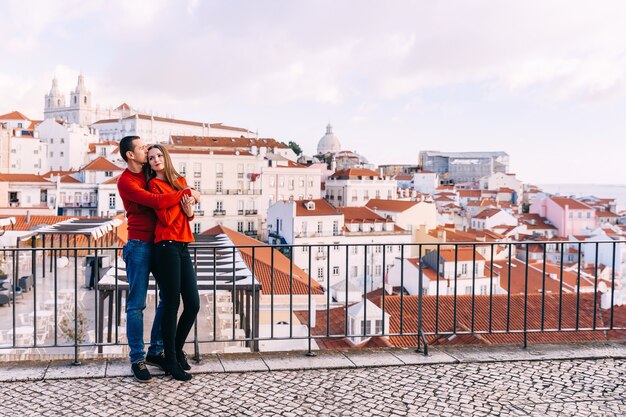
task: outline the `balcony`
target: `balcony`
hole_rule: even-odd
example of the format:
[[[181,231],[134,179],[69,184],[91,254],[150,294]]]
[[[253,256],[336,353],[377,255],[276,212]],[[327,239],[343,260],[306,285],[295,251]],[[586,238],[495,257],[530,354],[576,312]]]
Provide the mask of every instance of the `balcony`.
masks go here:
[[[245,213],[243,213],[247,216],[253,215],[257,215],[257,210],[255,209],[251,209],[249,210],[245,210]]]
[[[224,210],[217,210],[217,209],[213,211],[213,216],[217,217],[221,216],[225,216],[226,215],[226,211]]]
[[[244,210],[238,210],[238,215],[244,215]]]
[[[194,172],[194,178],[200,178],[201,176],[201,172]]]
[[[195,210],[194,208],[194,215],[199,216],[204,216],[204,210],[199,210],[201,209]]]
[[[250,236],[258,236],[258,231],[256,230],[248,230],[244,232],[245,235]]]
[[[223,178],[223,172],[217,172],[215,175],[216,178]]]

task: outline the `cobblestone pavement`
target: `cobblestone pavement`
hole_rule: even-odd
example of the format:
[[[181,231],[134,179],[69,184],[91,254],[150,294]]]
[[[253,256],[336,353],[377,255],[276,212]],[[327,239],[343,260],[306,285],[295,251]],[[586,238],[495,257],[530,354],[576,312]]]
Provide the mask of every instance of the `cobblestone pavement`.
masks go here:
[[[454,416],[466,415],[563,416],[626,416],[626,359],[601,359],[516,362],[468,363],[345,369],[320,369],[316,370],[197,374],[192,381],[183,384],[161,375],[151,384],[139,384],[129,377],[8,382],[0,383],[0,416],[36,416],[81,415],[87,416],[150,415],[182,416],[205,415],[227,416],[236,415],[263,416],[412,416],[431,415]]]

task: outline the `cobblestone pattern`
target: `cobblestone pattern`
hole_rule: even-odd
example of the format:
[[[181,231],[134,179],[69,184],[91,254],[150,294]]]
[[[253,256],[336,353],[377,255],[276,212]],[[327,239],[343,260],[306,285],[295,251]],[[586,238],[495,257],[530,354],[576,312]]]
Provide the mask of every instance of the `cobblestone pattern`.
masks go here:
[[[84,416],[137,415],[192,416],[196,415],[237,416],[466,416],[506,415],[521,416],[626,416],[626,359],[593,360],[483,363],[386,367],[331,370],[283,371],[248,373],[216,373],[195,375],[193,381],[182,383],[160,376],[154,383],[140,384],[129,378],[113,378],[54,380],[0,383],[0,416],[39,416],[80,415]]]

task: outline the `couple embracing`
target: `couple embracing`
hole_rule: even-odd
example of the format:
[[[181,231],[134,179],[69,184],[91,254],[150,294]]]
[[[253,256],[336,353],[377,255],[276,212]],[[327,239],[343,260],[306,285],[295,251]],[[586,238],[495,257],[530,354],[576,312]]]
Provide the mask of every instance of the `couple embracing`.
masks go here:
[[[194,240],[189,223],[194,217],[193,207],[200,197],[198,191],[188,188],[184,177],[176,172],[168,152],[161,144],[147,146],[139,136],[126,136],[120,142],[119,151],[129,167],[120,175],[117,186],[126,211],[128,226],[128,241],[122,250],[129,284],[126,307],[127,319],[127,335],[130,352],[131,369],[136,380],[147,383],[153,379],[145,363],[158,367],[177,380],[188,381],[192,376],[186,371],[191,369],[183,349],[185,341],[193,325],[199,309],[199,298],[195,273],[187,245]],[[144,351],[143,320],[150,270],[159,285],[159,301],[155,314],[147,356]],[[177,324],[177,315],[181,297],[183,301],[183,311]]]

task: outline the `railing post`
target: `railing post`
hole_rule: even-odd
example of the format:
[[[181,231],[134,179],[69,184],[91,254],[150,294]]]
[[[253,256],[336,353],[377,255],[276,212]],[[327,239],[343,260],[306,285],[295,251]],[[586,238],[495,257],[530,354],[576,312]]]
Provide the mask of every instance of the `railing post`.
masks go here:
[[[423,352],[426,357],[428,354],[428,346],[424,335],[423,328],[423,319],[422,315],[423,303],[423,266],[420,258],[418,262],[418,322],[417,349],[414,351],[417,353],[421,353]],[[421,243],[418,248],[418,254],[421,255],[422,247],[421,249]],[[421,343],[423,343],[423,350],[421,347]]]

